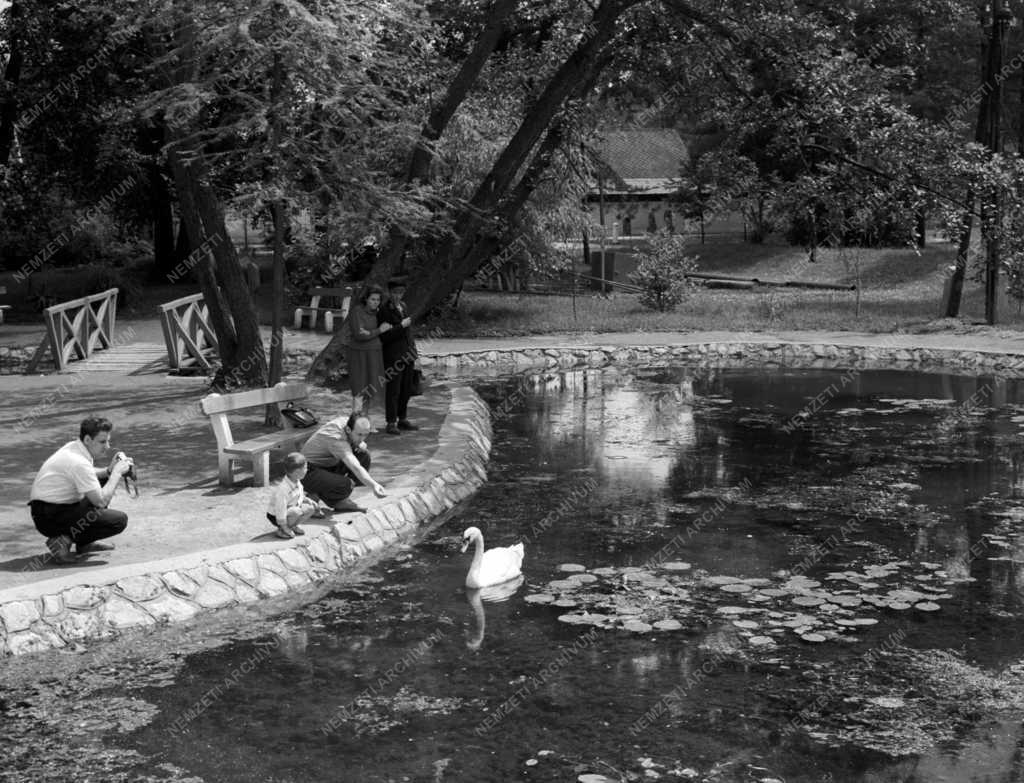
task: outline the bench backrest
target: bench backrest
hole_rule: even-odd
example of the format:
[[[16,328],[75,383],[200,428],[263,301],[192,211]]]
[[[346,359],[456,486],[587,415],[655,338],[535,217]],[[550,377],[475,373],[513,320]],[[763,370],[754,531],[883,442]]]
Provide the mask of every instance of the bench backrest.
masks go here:
[[[307,384],[300,382],[280,382],[272,387],[227,394],[210,393],[201,400],[201,408],[206,415],[210,416],[212,426],[219,446],[230,446],[234,443],[226,413],[276,403],[283,403],[307,398],[309,393]],[[291,424],[286,417],[282,417],[283,429],[291,429]]]

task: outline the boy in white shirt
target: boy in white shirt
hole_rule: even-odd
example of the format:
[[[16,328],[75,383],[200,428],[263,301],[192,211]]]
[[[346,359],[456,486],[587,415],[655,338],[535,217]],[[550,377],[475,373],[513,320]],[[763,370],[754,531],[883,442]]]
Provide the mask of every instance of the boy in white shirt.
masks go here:
[[[321,516],[318,503],[306,497],[302,482],[307,472],[306,458],[299,452],[291,452],[284,459],[286,475],[270,494],[266,516],[278,529],[276,535],[281,538],[289,539],[305,533],[299,526],[315,515]]]

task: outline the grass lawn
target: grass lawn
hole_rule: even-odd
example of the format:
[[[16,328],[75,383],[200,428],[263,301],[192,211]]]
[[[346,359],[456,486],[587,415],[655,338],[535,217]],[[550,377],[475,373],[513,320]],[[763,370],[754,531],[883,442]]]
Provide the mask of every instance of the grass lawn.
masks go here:
[[[458,313],[439,324],[449,337],[474,337],[561,332],[670,331],[730,330],[749,331],[813,329],[879,332],[912,331],[959,328],[984,321],[984,305],[981,283],[971,279],[973,272],[969,268],[959,322],[938,322],[947,270],[955,261],[955,247],[936,238],[918,253],[911,249],[819,249],[816,262],[811,264],[804,249],[781,244],[718,243],[694,246],[694,253],[699,254],[698,271],[764,280],[859,284],[859,292],[760,287],[744,290],[695,287],[690,297],[673,312],[659,313],[641,308],[635,295],[620,292],[604,297],[589,293],[576,297],[574,310],[572,297],[474,291],[463,292]],[[998,306],[1000,328],[1024,329],[1024,318],[1017,303],[1002,297]]]

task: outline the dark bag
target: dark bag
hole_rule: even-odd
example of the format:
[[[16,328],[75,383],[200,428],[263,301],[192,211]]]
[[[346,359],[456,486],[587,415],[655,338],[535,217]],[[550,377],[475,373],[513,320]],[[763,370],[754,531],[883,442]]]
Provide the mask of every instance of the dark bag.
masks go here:
[[[411,396],[421,396],[423,393],[423,386],[422,371],[418,368],[414,368],[413,371],[411,389]]]
[[[290,402],[289,405],[281,410],[281,414],[296,428],[303,429],[315,426],[318,422],[316,416],[306,408],[296,407]]]

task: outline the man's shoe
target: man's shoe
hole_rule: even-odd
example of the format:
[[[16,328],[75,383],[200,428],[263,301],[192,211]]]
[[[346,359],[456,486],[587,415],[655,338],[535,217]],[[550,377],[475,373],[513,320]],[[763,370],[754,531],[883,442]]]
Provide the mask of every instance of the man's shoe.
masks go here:
[[[398,422],[397,426],[399,430],[414,431],[420,429],[418,425],[412,424],[408,419],[403,419]]]
[[[111,543],[107,543],[99,541],[95,541],[87,544],[80,544],[76,545],[76,550],[79,555],[96,552],[111,551],[115,549],[115,545]]]
[[[335,504],[333,508],[337,512],[353,512],[362,513],[367,510],[348,498]]]
[[[70,538],[66,536],[60,536],[47,539],[46,543],[52,560],[59,564],[71,564],[79,562],[77,557],[71,553],[70,548],[72,542]]]
[[[399,426],[394,423],[388,423],[385,430],[386,434],[396,435],[400,435],[401,433]]]

